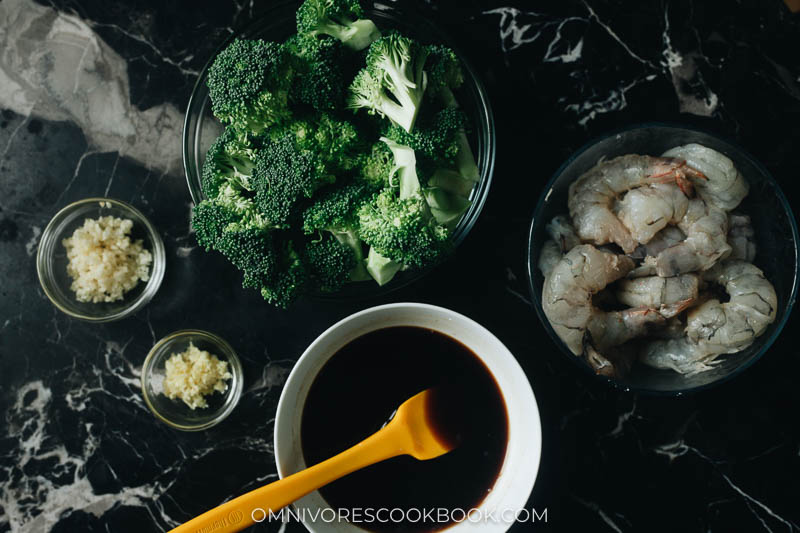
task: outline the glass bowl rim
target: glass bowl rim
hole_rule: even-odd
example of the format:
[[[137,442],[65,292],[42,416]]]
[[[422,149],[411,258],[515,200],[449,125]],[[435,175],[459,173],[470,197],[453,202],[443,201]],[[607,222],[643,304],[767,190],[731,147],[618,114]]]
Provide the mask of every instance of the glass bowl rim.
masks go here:
[[[494,176],[497,146],[495,119],[487,90],[472,64],[454,43],[450,36],[418,13],[412,12],[409,17],[415,17],[427,24],[441,36],[442,42],[454,50],[462,64],[465,76],[473,86],[476,95],[477,111],[486,127],[486,160],[485,169],[481,169],[480,180],[476,183],[471,204],[453,231],[452,243],[454,249],[463,242],[476,224],[485,205]],[[195,138],[194,134],[190,135],[192,116],[191,112],[199,96],[199,92],[205,82],[209,68],[219,53],[233,40],[262,26],[272,13],[299,4],[293,0],[279,0],[255,18],[233,32],[213,51],[201,70],[194,85],[185,111],[182,132],[182,161],[185,178],[193,204],[197,204],[203,197],[197,194],[191,178],[190,163],[190,138]],[[351,284],[373,283],[375,288],[354,294],[337,291],[329,293],[314,291],[302,295],[310,300],[351,302],[364,301],[387,295],[418,281],[438,266],[438,263],[425,268],[409,272],[400,279],[396,278],[384,286],[379,286],[371,280]],[[364,11],[368,12],[372,11],[386,15],[388,10],[402,9],[402,6],[386,3],[381,0],[374,0]],[[401,18],[408,17],[409,13],[394,16]]]
[[[240,358],[236,352],[227,341],[215,334],[207,331],[196,329],[181,329],[173,332],[163,337],[153,345],[142,364],[140,382],[144,401],[151,413],[158,419],[172,428],[189,432],[205,430],[218,424],[228,417],[238,404],[243,390],[243,379],[244,373]],[[223,406],[215,416],[200,424],[181,424],[165,416],[155,408],[153,400],[147,392],[150,379],[151,370],[154,366],[155,358],[172,342],[189,336],[200,337],[221,349],[231,366],[231,373],[237,377],[234,387],[229,389],[232,399],[227,401],[227,406]]]
[[[776,179],[768,169],[737,142],[710,130],[676,122],[647,121],[624,126],[590,139],[573,152],[557,169],[547,181],[537,200],[527,234],[526,257],[526,273],[528,288],[536,314],[553,342],[557,345],[559,352],[597,381],[604,383],[617,390],[663,397],[678,397],[703,391],[727,382],[739,375],[761,359],[779,336],[787,322],[796,300],[800,270],[798,245],[800,241],[797,222],[788,200]],[[599,375],[577,356],[569,351],[553,329],[544,313],[539,295],[534,285],[534,274],[537,266],[532,258],[533,249],[532,244],[540,213],[554,184],[568,166],[590,148],[608,138],[635,130],[654,128],[654,127],[675,129],[700,133],[716,138],[736,150],[737,154],[757,168],[773,187],[781,205],[787,214],[790,222],[794,246],[794,269],[791,289],[786,304],[784,314],[772,333],[753,356],[727,375],[708,383],[684,389],[668,390],[660,390],[626,385],[615,379]]]
[[[68,204],[59,210],[50,220],[42,233],[37,247],[36,262],[37,276],[40,286],[50,302],[59,310],[67,315],[87,322],[100,323],[110,322],[126,318],[144,307],[156,294],[162,283],[166,267],[166,254],[162,238],[155,227],[143,213],[128,203],[117,199],[106,197],[88,197]],[[45,271],[45,263],[50,260],[50,256],[45,254],[45,249],[56,236],[56,232],[65,217],[73,212],[91,204],[100,204],[106,202],[128,213],[145,227],[149,238],[153,246],[151,252],[153,260],[149,278],[142,293],[117,312],[106,315],[86,315],[67,308],[51,291],[45,281],[48,277]]]

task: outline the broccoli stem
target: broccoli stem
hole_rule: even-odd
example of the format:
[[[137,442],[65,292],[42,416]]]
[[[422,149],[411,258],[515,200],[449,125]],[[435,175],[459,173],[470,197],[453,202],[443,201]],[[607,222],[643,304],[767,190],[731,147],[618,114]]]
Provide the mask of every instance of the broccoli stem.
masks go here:
[[[478,182],[480,179],[480,172],[476,163],[475,159],[465,132],[462,130],[457,133],[458,151],[455,158],[455,165],[462,177],[473,182]],[[452,107],[457,108],[459,105],[452,91],[449,87],[443,87],[439,92],[439,100],[447,107]]]
[[[368,47],[371,43],[380,38],[381,34],[379,30],[371,20],[367,19],[360,19],[353,22],[350,26],[347,37],[341,40],[345,46],[355,51],[359,51]]]
[[[427,188],[423,193],[427,203],[435,220],[440,224],[447,226],[453,226],[472,203],[468,199],[458,196],[439,188]]]
[[[351,281],[363,281],[369,279],[370,276],[366,268],[365,263],[362,243],[356,234],[355,230],[342,231],[330,230],[334,237],[342,244],[353,250],[356,260],[356,265],[351,273]]]
[[[393,155],[394,159],[394,171],[399,176],[400,194],[400,199],[405,199],[418,194],[421,188],[418,176],[416,170],[416,156],[414,150],[407,146],[401,145],[385,137],[379,139],[388,145]]]
[[[463,198],[469,198],[474,186],[474,182],[466,180],[458,171],[441,168],[436,170],[427,182],[429,187],[436,187]]]
[[[366,266],[366,270],[370,275],[381,287],[390,281],[402,267],[401,264],[382,256],[372,248],[370,248],[367,259]]]
[[[315,32],[329,35],[339,40],[348,48],[355,51],[359,51],[368,47],[371,43],[380,38],[381,34],[375,24],[370,19],[360,19],[353,21],[344,19],[336,20],[329,18],[318,26]]]

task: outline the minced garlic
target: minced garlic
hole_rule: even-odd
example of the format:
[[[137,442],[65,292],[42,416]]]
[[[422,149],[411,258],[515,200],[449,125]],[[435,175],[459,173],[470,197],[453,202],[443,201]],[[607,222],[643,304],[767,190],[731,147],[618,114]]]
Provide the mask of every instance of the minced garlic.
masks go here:
[[[152,254],[143,247],[141,240],[131,241],[130,234],[133,224],[131,220],[118,218],[111,216],[106,216],[96,219],[86,219],[81,227],[77,228],[69,238],[63,240],[62,244],[66,249],[68,261],[67,272],[73,281],[70,288],[75,292],[77,301],[94,303],[103,302],[113,302],[123,299],[123,295],[135,287],[140,280],[145,281],[149,280],[149,267],[152,261]]]
[[[166,374],[163,383],[163,392],[170,399],[180,399],[193,410],[198,407],[205,408],[209,405],[204,397],[216,391],[222,393],[226,391],[228,386],[225,381],[231,379],[232,376],[228,369],[228,362],[220,361],[216,356],[198,348],[191,343],[185,352],[172,354],[166,361],[165,366]]]

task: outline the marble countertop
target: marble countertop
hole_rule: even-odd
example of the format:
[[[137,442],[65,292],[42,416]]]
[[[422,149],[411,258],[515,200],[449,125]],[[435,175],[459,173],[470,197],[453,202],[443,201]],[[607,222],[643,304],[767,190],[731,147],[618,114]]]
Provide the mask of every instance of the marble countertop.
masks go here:
[[[489,199],[478,224],[452,260],[416,284],[373,302],[302,301],[286,313],[269,308],[255,292],[244,290],[223,258],[197,249],[188,227],[191,202],[182,172],[180,144],[183,112],[197,75],[217,44],[268,6],[270,2],[108,2],[93,0],[0,1],[0,333],[0,532],[145,532],[166,530],[213,505],[276,478],[272,442],[273,420],[282,384],[302,349],[330,324],[368,305],[411,300],[446,306],[475,319],[496,334],[520,360],[532,383],[542,414],[543,456],[530,507],[547,511],[547,523],[518,524],[512,531],[668,531],[707,532],[800,530],[800,402],[797,312],[769,353],[736,380],[685,398],[659,398],[614,391],[582,374],[556,350],[531,308],[525,281],[526,229],[537,197],[547,179],[570,153],[598,134],[637,122],[670,121],[699,126],[736,140],[767,166],[791,196],[800,134],[800,19],[779,0],[648,2],[605,0],[521,2],[454,0],[407,1],[449,32],[481,73],[495,107],[498,138],[497,169]],[[161,231],[168,253],[166,280],[154,300],[135,317],[97,326],[72,320],[52,307],[39,287],[33,261],[42,229],[57,210],[78,198],[104,195],[121,199],[141,209]],[[153,342],[175,330],[190,327],[212,330],[230,341],[241,355],[246,371],[245,391],[235,412],[222,425],[201,433],[179,433],[157,422],[141,400],[138,372]],[[278,531],[276,524],[256,526],[255,530]]]

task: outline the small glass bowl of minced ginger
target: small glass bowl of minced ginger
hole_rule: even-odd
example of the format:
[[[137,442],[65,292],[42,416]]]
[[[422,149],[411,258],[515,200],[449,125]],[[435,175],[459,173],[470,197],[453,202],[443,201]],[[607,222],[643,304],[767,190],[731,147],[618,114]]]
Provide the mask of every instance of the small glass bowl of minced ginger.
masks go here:
[[[158,291],[164,276],[166,259],[163,241],[153,225],[139,210],[124,202],[109,198],[87,198],[67,205],[53,217],[42,233],[38,248],[36,262],[38,277],[44,293],[59,310],[73,317],[92,322],[109,322],[127,317],[144,307]]]
[[[221,422],[233,411],[241,395],[243,386],[243,372],[241,362],[232,347],[223,339],[211,333],[198,330],[181,330],[166,336],[156,343],[145,358],[141,373],[142,393],[147,406],[159,420],[176,429],[187,431],[200,431],[211,427]]]

